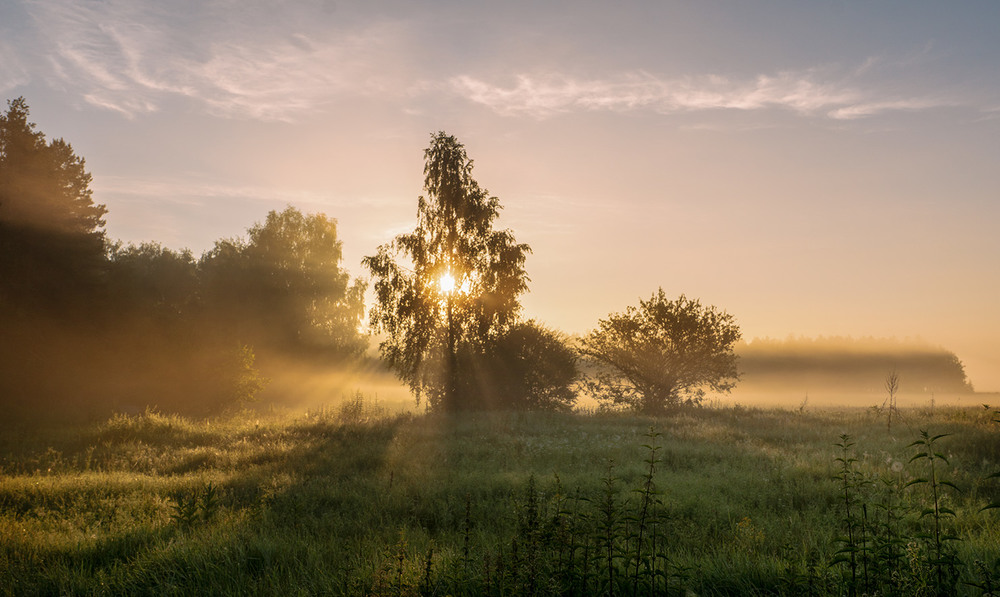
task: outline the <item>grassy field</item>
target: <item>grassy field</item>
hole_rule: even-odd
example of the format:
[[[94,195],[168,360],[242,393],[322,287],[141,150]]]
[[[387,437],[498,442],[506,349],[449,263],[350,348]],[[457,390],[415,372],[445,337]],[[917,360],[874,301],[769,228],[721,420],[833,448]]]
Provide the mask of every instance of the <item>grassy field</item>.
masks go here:
[[[904,410],[888,431],[885,414],[874,410],[762,410],[736,406],[693,410],[658,420],[619,414],[487,414],[450,417],[388,413],[357,399],[335,408],[304,414],[247,414],[203,421],[159,414],[120,415],[98,424],[3,429],[0,449],[0,593],[15,595],[171,594],[506,595],[992,594],[1000,583],[1000,510],[980,510],[1000,498],[1000,479],[987,478],[1000,468],[1000,427],[983,407]]]

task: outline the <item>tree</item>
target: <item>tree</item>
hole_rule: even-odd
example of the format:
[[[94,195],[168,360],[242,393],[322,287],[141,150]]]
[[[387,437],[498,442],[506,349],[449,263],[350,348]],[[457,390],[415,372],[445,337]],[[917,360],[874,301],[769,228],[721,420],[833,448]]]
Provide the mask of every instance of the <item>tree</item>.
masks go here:
[[[448,411],[478,407],[476,395],[460,390],[463,380],[475,374],[472,364],[485,357],[492,345],[517,322],[520,309],[518,296],[526,290],[528,278],[523,266],[530,247],[516,242],[512,231],[492,229],[501,208],[498,198],[492,197],[472,178],[473,162],[456,138],[439,131],[425,151],[425,195],[418,198],[416,228],[379,247],[377,253],[363,260],[375,279],[376,302],[369,314],[373,329],[386,335],[379,348],[387,363],[419,398],[425,392],[430,406]]]
[[[500,338],[488,362],[492,382],[488,388],[484,388],[484,393],[492,392],[497,397],[493,400],[501,406],[524,410],[567,411],[574,405],[577,396],[574,387],[579,375],[576,352],[567,342],[564,336],[533,321],[515,324]]]
[[[105,206],[94,204],[90,188],[91,176],[85,169],[84,159],[75,155],[71,146],[60,138],[49,142],[29,119],[29,109],[24,97],[8,101],[8,111],[0,116],[0,282],[0,298],[34,305],[54,302],[66,307],[59,299],[69,292],[77,302],[83,289],[91,290],[100,278],[104,262],[104,224]]]
[[[733,345],[742,337],[733,317],[710,306],[702,306],[698,300],[690,300],[682,295],[675,301],[668,300],[662,288],[647,301],[641,301],[638,308],[629,306],[624,313],[616,313],[599,322],[599,327],[583,339],[581,353],[593,362],[596,372],[589,377],[588,387],[600,401],[617,405],[625,405],[647,414],[660,414],[683,403],[696,404],[703,398],[706,385],[714,391],[727,392],[732,389],[739,377]]]
[[[115,319],[122,319],[122,314],[131,314],[165,323],[175,323],[181,320],[191,320],[200,307],[200,285],[198,264],[190,250],[174,251],[155,242],[145,242],[138,245],[117,243],[109,244],[108,287],[118,313]]]
[[[264,222],[256,224],[248,230],[248,239],[219,240],[213,249],[203,256],[200,263],[208,306],[220,321],[229,323],[240,341],[284,349],[318,349],[344,356],[358,356],[365,350],[366,341],[359,331],[363,312],[364,281],[351,281],[348,272],[341,268],[342,244],[337,238],[336,221],[321,214],[305,215],[291,206],[281,212],[270,211]]]

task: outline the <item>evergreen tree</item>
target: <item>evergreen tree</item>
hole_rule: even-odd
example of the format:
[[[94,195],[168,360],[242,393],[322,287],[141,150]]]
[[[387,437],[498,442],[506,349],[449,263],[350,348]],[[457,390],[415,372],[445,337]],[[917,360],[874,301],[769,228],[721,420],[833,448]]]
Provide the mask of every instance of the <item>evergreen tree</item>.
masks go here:
[[[8,111],[0,116],[0,299],[24,309],[29,305],[67,309],[95,290],[105,263],[104,206],[93,202],[90,186],[91,176],[85,169],[84,159],[75,155],[71,146],[61,138],[50,141],[28,119],[30,110],[22,97],[8,102]]]

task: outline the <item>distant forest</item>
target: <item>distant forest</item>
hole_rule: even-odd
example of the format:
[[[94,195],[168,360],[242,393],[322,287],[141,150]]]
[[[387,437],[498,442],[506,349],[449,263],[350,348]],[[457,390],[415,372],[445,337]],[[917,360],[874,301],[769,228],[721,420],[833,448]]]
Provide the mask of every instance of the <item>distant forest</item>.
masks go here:
[[[753,391],[812,391],[858,393],[884,393],[887,374],[894,372],[899,376],[900,392],[908,394],[953,394],[973,392],[973,386],[967,379],[962,363],[954,353],[925,343],[891,339],[830,337],[817,339],[799,338],[782,340],[758,339],[738,346],[736,350],[740,357],[741,389]]]

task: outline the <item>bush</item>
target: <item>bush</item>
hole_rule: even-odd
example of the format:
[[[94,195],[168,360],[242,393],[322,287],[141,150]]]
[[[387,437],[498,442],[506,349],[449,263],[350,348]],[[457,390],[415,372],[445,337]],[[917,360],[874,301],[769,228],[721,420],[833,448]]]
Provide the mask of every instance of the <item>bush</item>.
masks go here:
[[[459,354],[459,365],[462,369],[460,393],[464,394],[463,402],[481,409],[498,409],[564,411],[570,410],[577,400],[574,385],[578,379],[577,356],[562,335],[533,321],[528,321],[514,326],[501,336],[493,346],[483,354],[477,355],[468,350]]]

